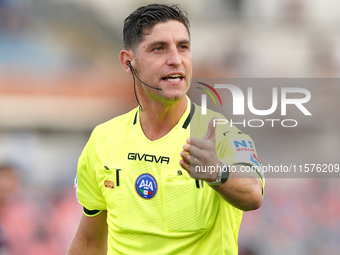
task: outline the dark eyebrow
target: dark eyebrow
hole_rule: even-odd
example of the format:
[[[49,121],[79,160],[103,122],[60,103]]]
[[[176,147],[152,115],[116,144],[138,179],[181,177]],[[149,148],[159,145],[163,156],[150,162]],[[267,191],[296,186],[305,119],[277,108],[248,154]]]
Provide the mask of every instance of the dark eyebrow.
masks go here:
[[[147,48],[152,48],[156,46],[168,45],[167,44],[167,43],[163,41],[158,41],[151,43],[147,45]]]
[[[190,44],[190,40],[182,40],[177,44]]]
[[[161,46],[168,45],[168,43],[164,41],[156,41],[152,43],[151,42],[148,46],[147,44],[147,48],[152,48],[156,46]],[[178,44],[190,44],[190,40],[185,39],[180,41],[179,40]]]

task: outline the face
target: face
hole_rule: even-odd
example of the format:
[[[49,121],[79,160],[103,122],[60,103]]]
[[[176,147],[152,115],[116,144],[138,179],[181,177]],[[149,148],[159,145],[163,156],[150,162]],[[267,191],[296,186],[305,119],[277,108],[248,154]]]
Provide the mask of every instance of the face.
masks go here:
[[[148,35],[144,35],[143,40],[139,45],[135,55],[135,69],[141,80],[147,84],[152,86],[161,88],[163,90],[156,90],[143,85],[143,89],[149,97],[154,99],[175,101],[184,97],[190,85],[190,81],[192,74],[192,59],[189,34],[185,26],[181,22],[171,20],[166,22],[158,23],[151,28],[145,31]]]

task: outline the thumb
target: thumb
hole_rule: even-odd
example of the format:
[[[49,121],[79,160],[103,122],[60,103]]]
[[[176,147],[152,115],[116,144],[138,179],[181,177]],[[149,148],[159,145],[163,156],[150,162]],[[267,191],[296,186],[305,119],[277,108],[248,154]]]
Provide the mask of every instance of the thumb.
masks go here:
[[[209,140],[215,143],[215,133],[216,125],[214,128],[214,120],[217,118],[212,118],[209,123],[208,125],[208,129],[206,134],[205,135],[203,139],[205,140]]]

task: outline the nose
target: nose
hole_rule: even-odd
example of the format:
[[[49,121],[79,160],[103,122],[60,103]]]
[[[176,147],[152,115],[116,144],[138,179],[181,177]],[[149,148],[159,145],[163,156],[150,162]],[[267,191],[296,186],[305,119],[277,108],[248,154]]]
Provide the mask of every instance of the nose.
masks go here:
[[[173,48],[175,49],[171,49],[168,53],[167,65],[171,65],[177,67],[181,64],[182,60],[178,51],[177,48]]]

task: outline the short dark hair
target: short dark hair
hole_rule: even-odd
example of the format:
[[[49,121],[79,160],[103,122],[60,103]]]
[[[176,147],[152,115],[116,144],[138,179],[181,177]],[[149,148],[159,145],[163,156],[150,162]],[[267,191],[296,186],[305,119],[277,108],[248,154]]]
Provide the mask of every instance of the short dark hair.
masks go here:
[[[181,9],[178,5],[154,4],[148,4],[150,5],[140,7],[130,14],[124,21],[123,36],[124,45],[125,49],[132,49],[140,43],[143,39],[143,35],[145,35],[145,29],[150,29],[155,25],[160,22],[165,22],[169,20],[175,20],[181,22],[186,28],[190,37],[190,33],[189,29],[190,25],[189,20],[185,11]]]

